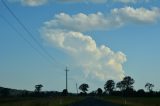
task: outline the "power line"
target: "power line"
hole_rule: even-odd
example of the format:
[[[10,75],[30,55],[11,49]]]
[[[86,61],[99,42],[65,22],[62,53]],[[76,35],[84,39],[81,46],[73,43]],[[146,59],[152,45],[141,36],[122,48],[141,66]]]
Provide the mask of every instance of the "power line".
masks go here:
[[[50,59],[57,63],[56,59],[47,52],[49,51],[46,51],[46,50],[39,42],[27,28],[22,22],[15,14],[3,0],[1,0],[3,4],[9,12],[15,19],[18,23],[26,32],[38,46],[49,58],[50,56]],[[62,63],[60,64],[64,66]]]
[[[48,62],[53,63],[51,61],[47,59],[45,55],[44,55],[35,47],[34,46],[31,42],[24,37],[23,34],[22,34],[9,22],[4,16],[0,15],[1,19],[3,19],[3,21],[7,23],[10,27],[11,28],[16,32],[18,36],[22,38],[26,43],[40,55],[45,58]]]
[[[0,18],[6,23],[7,23],[10,28],[14,30],[17,34],[16,35],[20,37],[33,49],[41,56],[47,61],[51,64],[52,64],[52,61],[48,59],[45,55],[40,52],[42,51],[40,51],[35,47],[34,46],[29,40],[25,38],[21,32],[18,32],[20,31],[16,29],[15,26],[10,23],[5,17],[0,14]],[[63,74],[61,73],[55,73],[61,75]],[[61,71],[56,71],[56,70],[54,71],[59,72]],[[55,68],[55,67],[54,66],[54,68]]]

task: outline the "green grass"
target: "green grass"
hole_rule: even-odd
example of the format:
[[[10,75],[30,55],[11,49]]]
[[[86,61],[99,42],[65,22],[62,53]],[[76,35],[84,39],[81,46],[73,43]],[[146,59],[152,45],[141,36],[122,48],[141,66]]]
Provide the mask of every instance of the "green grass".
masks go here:
[[[77,101],[79,101],[83,99],[83,97],[53,97],[55,98],[51,97],[53,98],[4,98],[0,100],[0,106],[66,106]]]
[[[124,104],[125,99],[121,97],[103,97],[103,100],[112,102],[118,104],[120,104],[122,106],[160,106],[160,97],[130,97],[126,98],[126,104]]]

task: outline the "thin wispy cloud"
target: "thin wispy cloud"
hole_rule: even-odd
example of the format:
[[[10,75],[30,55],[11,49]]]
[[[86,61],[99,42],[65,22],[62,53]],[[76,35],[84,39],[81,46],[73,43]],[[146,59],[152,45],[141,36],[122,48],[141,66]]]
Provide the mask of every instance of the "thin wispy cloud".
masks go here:
[[[34,6],[38,6],[43,5],[49,2],[47,1],[49,0],[21,0],[21,2],[23,5]]]

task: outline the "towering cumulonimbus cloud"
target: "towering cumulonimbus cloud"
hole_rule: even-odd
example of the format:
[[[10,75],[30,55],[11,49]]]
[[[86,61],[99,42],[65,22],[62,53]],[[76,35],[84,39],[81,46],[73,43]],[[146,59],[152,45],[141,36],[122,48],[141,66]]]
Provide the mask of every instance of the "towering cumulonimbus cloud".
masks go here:
[[[95,78],[97,78],[103,80],[110,79],[108,78],[116,79],[118,80],[123,78],[124,77],[124,73],[122,64],[126,61],[126,55],[121,52],[114,52],[108,47],[104,45],[98,46],[96,44],[95,40],[93,40],[91,36],[87,35],[85,35],[79,32],[71,31],[60,29],[56,29],[48,28],[48,27],[43,29],[43,35],[47,41],[48,41],[56,47],[62,50],[67,53],[74,58],[74,62],[73,60],[72,63],[73,65],[81,67],[86,77],[89,75]]]
[[[120,27],[127,24],[128,23],[148,24],[156,22],[159,18],[160,16],[160,12],[158,8],[148,9],[143,8],[139,8],[135,9],[131,7],[126,7],[117,9],[119,8],[112,9],[110,13],[108,14],[104,14],[100,12],[93,14],[89,14],[79,13],[74,15],[70,15],[65,13],[61,13],[54,16],[54,18],[44,23],[44,25],[41,31],[42,34],[45,39],[50,42],[53,46],[58,48],[69,54],[73,59],[72,64],[77,65],[82,69],[86,77],[89,76],[102,80],[111,79],[115,79],[119,80],[123,78],[124,76],[123,64],[125,63],[127,59],[125,54],[122,52],[114,52],[112,49],[105,45],[101,45],[99,46],[97,45],[95,40],[89,35],[84,34],[84,32],[90,31],[101,30],[107,30],[112,29],[116,27]]]

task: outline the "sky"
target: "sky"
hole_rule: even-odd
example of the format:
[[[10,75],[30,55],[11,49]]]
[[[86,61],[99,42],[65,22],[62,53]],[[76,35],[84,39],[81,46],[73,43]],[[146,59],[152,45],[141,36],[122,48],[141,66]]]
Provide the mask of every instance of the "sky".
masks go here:
[[[160,0],[5,0],[1,0],[0,5],[0,86],[21,89],[34,90],[34,86],[37,84],[43,84],[43,90],[49,90],[62,91],[65,87],[65,69],[68,68],[68,90],[73,93],[76,92],[76,83],[79,85],[86,82],[90,86],[89,91],[96,90],[98,87],[103,89],[106,81],[111,79],[117,82],[122,80],[126,76],[130,76],[135,80],[134,89],[145,89],[144,85],[148,82],[155,84],[154,90],[160,90],[159,80],[160,70],[159,64],[160,56],[160,36],[158,35],[160,32]]]

